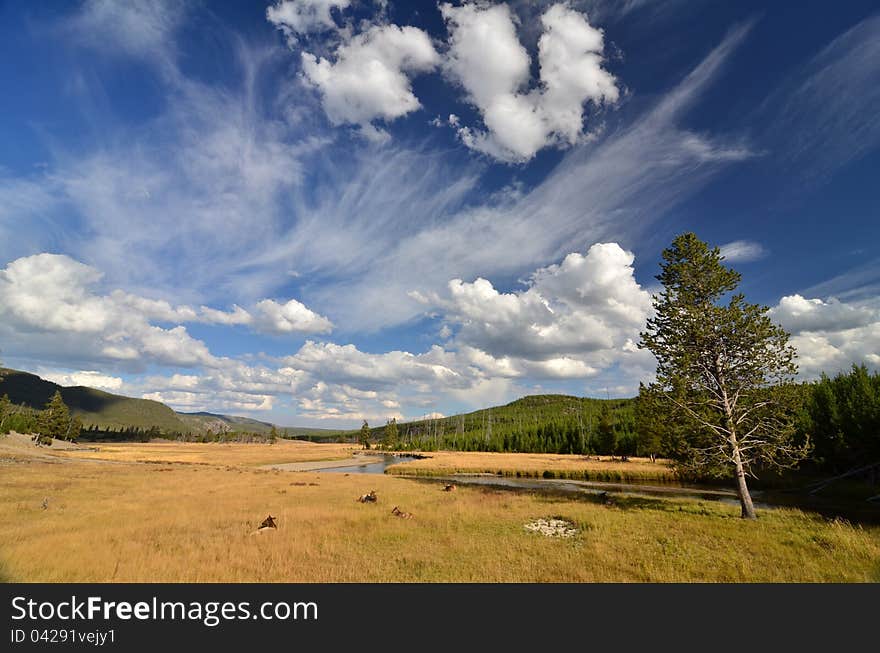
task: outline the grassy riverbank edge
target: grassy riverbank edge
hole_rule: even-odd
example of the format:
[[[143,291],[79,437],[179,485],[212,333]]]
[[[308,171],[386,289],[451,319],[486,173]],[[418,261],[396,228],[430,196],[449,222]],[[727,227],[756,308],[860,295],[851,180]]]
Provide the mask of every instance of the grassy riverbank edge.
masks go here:
[[[637,482],[674,483],[680,480],[670,465],[665,461],[653,462],[645,458],[615,459],[606,457],[547,454],[463,452],[422,452],[417,460],[398,463],[388,467],[385,473],[401,476],[447,476],[457,474],[489,474],[502,477],[555,479],[606,482]]]

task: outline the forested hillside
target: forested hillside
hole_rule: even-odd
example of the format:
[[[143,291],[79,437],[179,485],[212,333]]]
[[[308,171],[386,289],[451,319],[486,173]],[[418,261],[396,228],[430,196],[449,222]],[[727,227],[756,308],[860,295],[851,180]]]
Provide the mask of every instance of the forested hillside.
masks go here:
[[[631,399],[595,399],[561,395],[536,395],[525,397],[506,405],[448,417],[414,421],[370,428],[371,442],[389,448],[408,450],[436,450],[441,449],[510,452],[637,455],[639,449],[635,429],[635,401]]]
[[[65,404],[69,407],[72,415],[79,417],[86,429],[93,427],[100,429],[155,429],[165,432],[186,432],[190,430],[170,407],[156,401],[125,397],[86,387],[64,387],[26,372],[8,369],[0,369],[0,397],[7,395],[12,403],[33,409],[42,409],[56,392],[60,392]]]
[[[72,418],[77,418],[82,425],[82,438],[92,440],[148,440],[154,438],[164,438],[207,441],[260,441],[273,437],[295,437],[320,440],[335,439],[344,431],[301,427],[276,427],[270,423],[243,417],[211,413],[178,413],[161,402],[118,395],[87,387],[64,387],[27,372],[0,367],[0,398],[7,396],[0,432],[12,430],[27,432],[37,429],[38,416],[58,391]]]

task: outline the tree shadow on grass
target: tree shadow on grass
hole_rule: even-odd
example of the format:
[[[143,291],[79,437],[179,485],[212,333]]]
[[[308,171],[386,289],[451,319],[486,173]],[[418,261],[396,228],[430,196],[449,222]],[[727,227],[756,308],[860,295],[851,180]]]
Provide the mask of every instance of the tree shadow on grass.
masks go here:
[[[739,503],[734,498],[720,497],[697,497],[677,496],[673,494],[665,495],[633,494],[622,492],[587,490],[575,485],[567,485],[539,487],[524,487],[520,485],[491,485],[469,484],[462,481],[461,486],[475,490],[488,497],[495,497],[507,494],[527,494],[544,503],[553,503],[561,500],[605,506],[609,508],[629,511],[648,510],[671,513],[692,514],[725,518],[740,518]],[[430,482],[447,481],[442,478],[421,479],[413,478]]]
[[[545,493],[541,493],[539,501],[552,502],[557,501],[561,498],[575,501],[601,505],[611,510],[618,510],[626,512],[647,511],[663,512],[673,514],[685,514],[709,516],[721,518],[739,518],[738,511],[718,501],[699,500],[695,499],[691,500],[669,497],[657,497],[642,495],[604,493],[563,493],[552,495]]]
[[[639,496],[616,497],[617,505],[624,510],[649,510],[682,515],[696,515],[721,519],[741,519],[740,508],[724,501],[716,500],[676,500]]]
[[[607,499],[609,507],[615,507],[626,511],[641,510],[651,510],[669,512],[678,512],[682,503],[667,499],[654,497],[627,495],[612,495]]]
[[[561,499],[604,506],[624,510],[659,510],[673,512],[678,510],[679,503],[662,497],[655,497],[623,495],[608,493],[578,492],[561,492],[556,493],[544,492],[539,493],[540,500],[547,502],[554,502]]]

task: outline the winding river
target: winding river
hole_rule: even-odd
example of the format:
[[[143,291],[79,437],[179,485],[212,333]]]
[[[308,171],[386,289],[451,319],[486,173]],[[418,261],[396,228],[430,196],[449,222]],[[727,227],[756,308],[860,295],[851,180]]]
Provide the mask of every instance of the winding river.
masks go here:
[[[433,476],[403,475],[399,477],[420,482],[483,486],[516,491],[526,491],[599,498],[610,495],[689,498],[707,501],[715,501],[738,506],[739,502],[734,490],[716,486],[670,482],[655,484],[586,481],[565,479],[518,478],[486,474],[452,474],[443,477]],[[835,501],[823,497],[794,492],[752,490],[752,496],[758,509],[770,509],[784,507],[794,507],[819,513],[827,517],[840,517],[856,522],[880,523],[880,510],[876,505]],[[288,471],[308,471],[350,474],[382,474],[392,465],[414,460],[419,457],[378,453],[357,454],[352,458],[344,460],[267,465],[266,468]]]

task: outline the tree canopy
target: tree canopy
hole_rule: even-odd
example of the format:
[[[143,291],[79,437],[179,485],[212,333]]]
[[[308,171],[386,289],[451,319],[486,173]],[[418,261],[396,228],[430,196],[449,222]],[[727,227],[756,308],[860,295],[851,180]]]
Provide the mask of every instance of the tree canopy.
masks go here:
[[[383,435],[383,446],[387,449],[392,449],[396,447],[398,442],[398,428],[396,418],[392,418],[386,422]]]
[[[60,391],[56,391],[40,415],[38,423],[38,432],[35,436],[35,440],[40,444],[51,444],[52,439],[68,439],[72,425],[70,412],[61,395]]]
[[[365,419],[359,433],[359,443],[366,449],[370,449],[371,431],[368,423]]]

